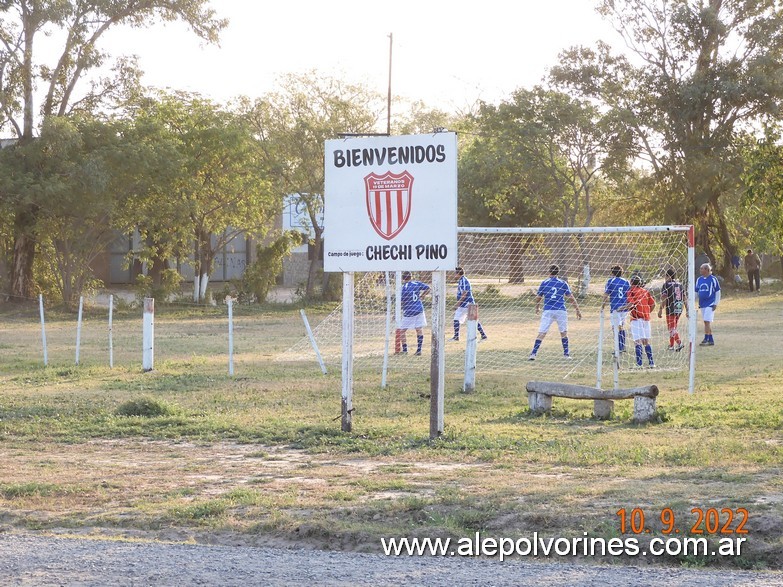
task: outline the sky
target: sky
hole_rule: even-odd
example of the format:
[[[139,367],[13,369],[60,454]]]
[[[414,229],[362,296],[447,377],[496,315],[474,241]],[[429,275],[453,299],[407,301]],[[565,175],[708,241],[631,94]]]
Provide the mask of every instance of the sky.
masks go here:
[[[349,0],[293,0],[273,2],[258,0],[211,0],[219,16],[229,19],[219,47],[206,45],[180,23],[157,25],[142,31],[117,30],[108,32],[101,46],[115,55],[138,54],[146,85],[197,92],[222,103],[241,95],[255,98],[274,90],[279,75],[312,71],[366,85],[386,96],[389,83],[389,61],[391,33],[391,88],[394,95],[453,112],[465,111],[479,99],[496,103],[520,87],[531,87],[540,81],[561,50],[576,44],[594,46],[596,39],[615,40],[616,34],[595,12],[595,0],[487,0],[471,3],[436,0],[395,0],[384,2]]]

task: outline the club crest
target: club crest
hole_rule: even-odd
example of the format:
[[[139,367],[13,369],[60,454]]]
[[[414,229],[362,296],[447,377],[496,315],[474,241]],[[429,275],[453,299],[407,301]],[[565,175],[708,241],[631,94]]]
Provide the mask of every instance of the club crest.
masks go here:
[[[406,171],[400,174],[394,174],[390,172],[380,175],[373,173],[365,176],[366,198],[367,211],[371,223],[376,232],[384,239],[390,240],[400,233],[405,226],[410,216],[412,187],[414,178]]]

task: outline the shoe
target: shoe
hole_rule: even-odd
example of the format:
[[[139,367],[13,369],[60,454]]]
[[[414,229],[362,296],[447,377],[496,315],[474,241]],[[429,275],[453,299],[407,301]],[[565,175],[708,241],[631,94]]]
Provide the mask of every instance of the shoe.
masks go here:
[[[654,363],[655,362],[650,362],[648,366],[648,368],[653,369],[656,367]]]
[[[625,350],[627,349],[623,348],[619,350],[620,353],[624,353],[627,351]]]
[[[679,344],[674,348],[675,352],[680,352],[684,347],[684,345],[683,344]]]
[[[488,339],[488,336],[486,335],[482,335],[480,340],[483,341]]]
[[[450,338],[449,341],[459,341],[459,337],[457,336]]]
[[[706,340],[704,340],[699,343],[699,346],[708,346],[710,343]]]
[[[675,347],[673,346],[669,346],[667,349],[667,351],[675,351]]]
[[[414,353],[415,355],[416,356],[421,356],[422,354],[420,350],[418,350]]]
[[[569,354],[564,354],[564,358],[568,360],[571,360],[573,357]]]
[[[710,341],[706,343],[706,346],[713,346],[715,345],[714,341]]]
[[[536,355],[533,353],[532,352],[529,356],[528,360],[531,361],[535,361],[536,359]]]

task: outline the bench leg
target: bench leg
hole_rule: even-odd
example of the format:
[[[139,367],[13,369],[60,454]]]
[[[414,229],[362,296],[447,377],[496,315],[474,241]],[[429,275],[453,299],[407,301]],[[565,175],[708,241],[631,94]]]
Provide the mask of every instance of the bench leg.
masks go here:
[[[635,423],[644,423],[652,421],[656,416],[656,398],[649,398],[641,396],[634,396],[634,417],[633,419]]]
[[[598,419],[610,419],[612,415],[614,402],[612,400],[596,399],[594,402],[594,416]]]
[[[547,413],[551,411],[552,405],[552,396],[540,393],[532,392],[528,392],[528,402],[530,411],[537,414]]]

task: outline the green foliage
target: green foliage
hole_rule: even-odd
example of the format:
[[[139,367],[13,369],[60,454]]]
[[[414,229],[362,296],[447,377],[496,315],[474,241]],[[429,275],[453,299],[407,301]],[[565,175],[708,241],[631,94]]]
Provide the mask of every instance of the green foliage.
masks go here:
[[[116,414],[120,416],[151,418],[170,415],[174,414],[176,410],[166,402],[150,397],[142,397],[129,400],[120,405],[116,410]]]
[[[734,2],[666,2],[662,0],[602,0],[598,9],[623,36],[637,60],[614,54],[609,45],[600,42],[596,48],[576,47],[561,54],[561,64],[551,70],[554,84],[598,103],[613,122],[613,140],[632,157],[647,161],[649,184],[645,197],[660,224],[695,224],[697,242],[718,265],[728,266],[735,249],[732,209],[741,190],[742,161],[739,136],[742,129],[757,127],[769,117],[778,117],[783,91],[783,9],[773,0],[738,0]]]
[[[144,298],[152,298],[164,302],[168,300],[171,296],[180,293],[183,278],[176,269],[166,269],[161,272],[160,279],[160,283],[156,285],[152,276],[148,275],[140,274],[136,277],[134,287],[135,295],[138,302],[143,302]]]
[[[291,249],[301,244],[303,237],[299,231],[287,231],[266,246],[258,245],[256,251],[256,258],[254,262],[247,266],[243,274],[241,282],[240,299],[249,294],[256,303],[261,303],[265,301],[271,288],[275,283],[277,278],[283,270],[283,259],[290,254]]]

